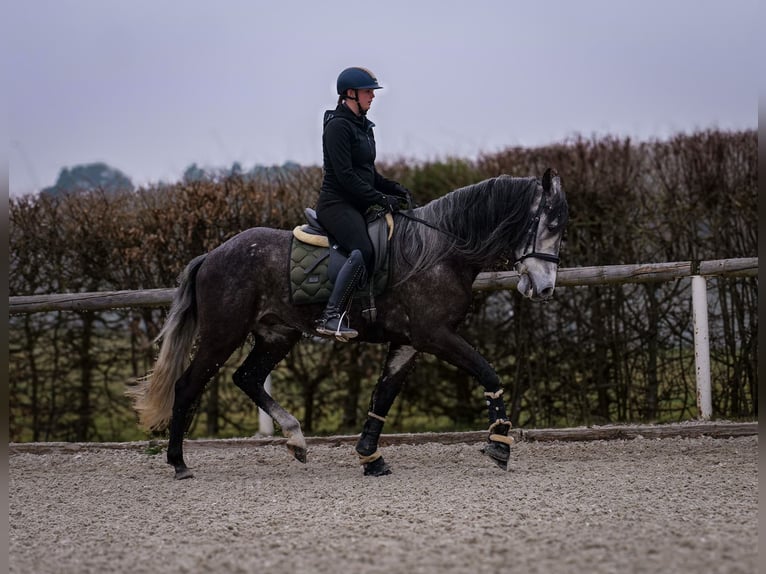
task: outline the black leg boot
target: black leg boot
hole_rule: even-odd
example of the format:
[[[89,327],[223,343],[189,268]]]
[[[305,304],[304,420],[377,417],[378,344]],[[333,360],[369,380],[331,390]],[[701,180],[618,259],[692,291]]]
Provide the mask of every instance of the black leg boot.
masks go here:
[[[365,476],[383,476],[391,473],[391,469],[384,460],[378,449],[378,442],[385,420],[385,418],[370,412],[369,413],[362,432],[356,446],[356,450],[360,458],[360,462],[363,466]]]
[[[507,435],[511,428],[511,423],[507,419],[505,407],[502,397],[502,389],[495,392],[485,392],[487,403],[490,426],[487,444],[482,448],[482,452],[487,455],[499,466],[506,471],[510,453],[510,446],[513,442],[513,438]]]
[[[350,339],[358,336],[358,332],[347,324],[346,314],[353,294],[358,284],[363,281],[366,271],[360,251],[354,250],[341,268],[334,284],[332,293],[323,314],[316,324],[316,332],[321,335],[334,338],[342,342],[346,342]]]

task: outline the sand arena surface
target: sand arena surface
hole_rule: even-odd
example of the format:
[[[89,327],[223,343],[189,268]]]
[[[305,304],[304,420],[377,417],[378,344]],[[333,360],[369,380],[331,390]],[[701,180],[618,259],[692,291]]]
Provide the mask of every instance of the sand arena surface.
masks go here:
[[[379,478],[363,477],[351,444],[311,446],[305,466],[292,459],[283,446],[208,448],[187,446],[185,458],[197,477],[176,482],[163,454],[153,456],[137,450],[87,450],[74,453],[12,454],[9,459],[10,572],[30,574],[107,572],[154,573],[367,573],[520,572],[525,574],[642,572],[747,573],[757,572],[758,504],[758,436],[734,438],[677,438],[571,442],[520,442],[512,447],[510,472],[503,472],[479,452],[480,444],[429,444],[389,446],[381,449],[394,474]]]

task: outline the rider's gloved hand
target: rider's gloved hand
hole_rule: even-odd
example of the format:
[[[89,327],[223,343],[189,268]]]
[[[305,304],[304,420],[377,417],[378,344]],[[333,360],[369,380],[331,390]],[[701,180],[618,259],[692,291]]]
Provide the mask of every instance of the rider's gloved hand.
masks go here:
[[[402,205],[402,209],[414,209],[417,205],[414,200],[412,192],[401,184],[397,183],[395,185],[395,190],[391,193],[394,195],[401,198],[406,205]]]
[[[411,197],[411,192],[405,187],[399,183],[396,183],[392,192],[390,192],[394,195],[405,199]]]
[[[386,196],[387,206],[391,213],[395,213],[400,210],[400,198],[392,195],[388,195],[390,196]]]

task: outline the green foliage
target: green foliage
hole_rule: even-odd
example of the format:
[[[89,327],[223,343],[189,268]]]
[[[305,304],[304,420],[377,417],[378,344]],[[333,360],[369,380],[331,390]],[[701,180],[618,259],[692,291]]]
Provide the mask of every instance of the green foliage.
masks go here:
[[[149,456],[156,456],[162,453],[165,449],[155,440],[150,440],[144,450],[144,453]]]
[[[570,222],[561,256],[563,267],[751,257],[757,255],[757,133],[709,131],[641,144],[617,138],[581,139],[536,149],[512,148],[471,161],[451,158],[441,162],[380,164],[380,172],[407,185],[420,205],[461,186],[503,173],[538,176],[549,166],[559,170],[570,204]],[[544,305],[529,302],[514,292],[475,293],[474,312],[461,328],[464,335],[493,364],[504,384],[506,401],[513,423],[524,427],[682,420],[696,416],[696,405],[689,281],[671,283],[558,288],[555,299]],[[251,226],[291,228],[303,220],[302,209],[315,204],[322,169],[290,165],[252,173],[234,169],[214,175],[195,166],[179,184],[115,191],[98,188],[52,199],[48,194],[10,199],[10,295],[172,287],[186,262]],[[57,312],[10,317],[10,440],[142,440],[123,386],[151,369],[156,349],[152,342],[164,320],[165,309],[118,309],[101,313]],[[298,417],[306,431],[313,434],[358,433],[371,396],[386,350],[376,345],[345,345],[306,338],[272,373],[274,397]],[[740,419],[757,417],[757,281],[753,279],[712,279],[708,281],[715,416]],[[472,378],[445,363],[422,356],[389,415],[386,432],[478,429],[487,426],[483,395]],[[248,348],[240,349],[208,386],[189,436],[247,436],[258,432],[258,410],[231,382],[231,375]]]

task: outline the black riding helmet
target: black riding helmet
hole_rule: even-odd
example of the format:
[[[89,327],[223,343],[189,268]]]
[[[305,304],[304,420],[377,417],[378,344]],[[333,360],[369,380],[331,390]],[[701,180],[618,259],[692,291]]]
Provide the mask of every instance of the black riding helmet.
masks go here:
[[[365,68],[359,67],[350,67],[342,71],[339,75],[337,81],[337,91],[339,95],[338,104],[345,98],[359,102],[358,90],[363,89],[382,89],[372,72]],[[354,89],[354,96],[349,96],[345,94],[348,89]],[[360,113],[364,116],[366,112],[360,109]]]
[[[377,79],[370,70],[360,67],[351,67],[343,70],[339,75],[337,79],[337,91],[340,96],[345,96],[346,90],[351,89],[357,90],[362,89],[380,89],[383,87],[378,84]]]

